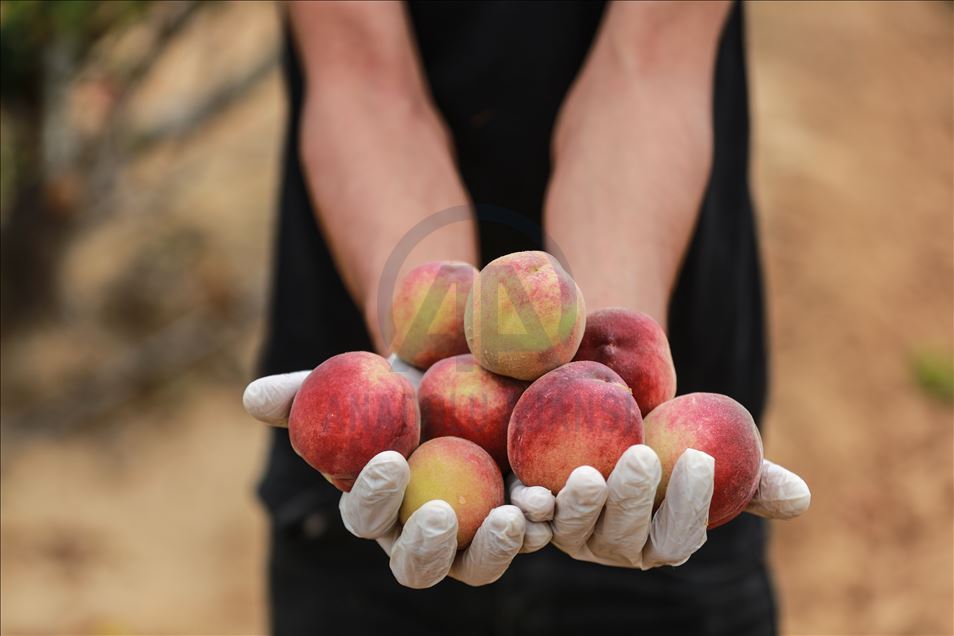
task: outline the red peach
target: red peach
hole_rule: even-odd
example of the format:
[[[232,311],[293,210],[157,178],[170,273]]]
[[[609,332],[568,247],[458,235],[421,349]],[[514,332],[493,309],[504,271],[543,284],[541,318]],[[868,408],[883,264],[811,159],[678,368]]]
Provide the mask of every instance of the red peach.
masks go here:
[[[691,448],[707,453],[715,459],[713,493],[709,511],[709,528],[714,528],[727,522],[739,515],[751,500],[759,484],[763,454],[761,437],[751,415],[744,406],[727,396],[710,393],[693,393],[677,397],[657,407],[645,420],[646,443],[658,454],[662,468],[662,478],[656,493],[656,506],[664,498],[670,475],[675,463],[686,449]]]
[[[308,463],[340,490],[348,492],[362,469],[373,456],[385,450],[394,450],[407,457],[420,442],[420,416],[413,386],[408,379],[392,370],[387,360],[375,354],[366,352],[349,352],[329,358],[308,375],[294,399],[289,418],[289,435],[292,447]]]
[[[603,363],[619,374],[632,391],[644,417],[660,404],[675,397],[676,388],[676,374],[668,341],[662,327],[649,315],[620,308],[611,308],[595,311],[588,315],[582,341],[574,360],[591,360]]]
[[[619,375],[604,365],[590,361],[578,361],[564,365],[544,375],[531,385],[519,399],[512,415],[508,435],[508,453],[513,472],[524,484],[544,486],[555,493],[561,489],[572,471],[582,465],[592,466],[607,478],[625,449],[643,442],[642,416],[630,390]]]
[[[434,261],[415,267],[402,278],[395,291],[391,309],[395,332],[391,347],[403,361],[424,370],[440,359],[469,352],[464,332],[464,311],[467,298],[477,274],[477,269],[468,263],[453,261]]]
[[[510,254],[494,260],[481,270],[468,299],[465,314],[465,332],[470,351],[481,366],[496,373],[522,380],[533,380],[573,358],[582,337],[586,320],[583,296],[578,286],[555,258],[545,252],[529,251]]]
[[[504,503],[504,489],[502,476],[495,462],[487,452],[472,442],[456,437],[440,437],[423,443],[409,458],[410,478],[399,513],[400,523],[406,523],[409,517],[426,502],[433,500],[443,500],[453,508],[458,520],[457,544],[459,549],[467,546],[492,509]]]
[[[513,409],[528,383],[495,374],[480,367],[470,353],[445,359],[433,365],[423,376],[417,393],[421,411],[422,439],[426,440],[446,436],[456,436],[478,444],[492,456],[504,474],[510,471],[507,456],[507,430]]]

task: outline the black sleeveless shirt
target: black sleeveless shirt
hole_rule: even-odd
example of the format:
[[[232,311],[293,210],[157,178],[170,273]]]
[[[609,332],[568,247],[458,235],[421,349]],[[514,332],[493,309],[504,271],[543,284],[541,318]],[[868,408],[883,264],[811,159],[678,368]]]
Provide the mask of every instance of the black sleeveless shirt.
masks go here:
[[[482,262],[517,250],[542,249],[539,227],[550,164],[550,138],[557,111],[591,44],[603,12],[602,2],[409,2],[409,12],[430,90],[452,133],[462,177],[478,210]],[[669,333],[680,393],[706,391],[726,394],[743,403],[759,421],[766,397],[766,364],[762,291],[755,222],[748,184],[749,130],[742,5],[734,4],[722,34],[715,68],[713,105],[714,159],[697,225],[670,304]],[[286,36],[284,73],[289,103],[267,336],[259,370],[260,375],[312,368],[333,354],[372,349],[360,311],[345,290],[314,217],[299,159],[299,125],[304,87],[300,63],[291,38]],[[278,526],[292,525],[317,508],[336,507],[338,492],[291,450],[286,429],[276,429],[260,494]],[[763,552],[762,523],[748,514],[714,531],[692,562],[760,559]],[[532,229],[516,229],[479,212],[504,208]]]

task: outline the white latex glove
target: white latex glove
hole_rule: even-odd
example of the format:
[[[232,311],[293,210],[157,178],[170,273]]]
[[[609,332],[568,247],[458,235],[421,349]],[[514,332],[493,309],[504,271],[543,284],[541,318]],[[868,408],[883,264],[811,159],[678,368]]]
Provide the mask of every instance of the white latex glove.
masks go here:
[[[550,521],[554,544],[573,558],[608,565],[646,569],[664,565],[679,566],[705,543],[708,512],[713,490],[714,459],[701,451],[688,449],[676,462],[662,503],[654,516],[653,506],[656,489],[661,477],[661,467],[655,452],[646,445],[635,445],[625,451],[607,481],[594,467],[582,466],[572,472],[563,489],[554,497],[548,489],[539,486],[527,487],[514,477],[510,483],[510,500],[521,509],[530,522]],[[803,479],[766,459],[763,464],[759,487],[747,511],[767,518],[786,519],[799,515],[809,507],[810,492]]]
[[[550,542],[549,528],[546,523],[528,523],[518,508],[511,505],[500,506],[490,512],[467,549],[457,552],[457,518],[450,504],[437,500],[428,502],[413,514],[402,528],[396,521],[410,475],[409,465],[402,455],[394,451],[385,451],[373,457],[360,473],[350,492],[341,494],[339,508],[345,527],[355,536],[377,540],[389,556],[391,570],[402,585],[413,588],[426,588],[434,585],[448,575],[470,585],[484,585],[499,579],[518,552],[538,549]],[[245,390],[243,401],[246,411],[258,420],[277,426],[286,426],[293,398],[310,370],[261,378],[251,383]],[[422,373],[393,356],[389,359],[393,370],[406,376],[417,389]]]

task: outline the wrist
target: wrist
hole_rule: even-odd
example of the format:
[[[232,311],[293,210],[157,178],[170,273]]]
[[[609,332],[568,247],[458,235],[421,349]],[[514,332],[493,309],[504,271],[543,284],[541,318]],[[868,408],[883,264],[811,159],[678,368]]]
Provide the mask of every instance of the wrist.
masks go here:
[[[378,298],[375,293],[374,297],[367,298],[363,304],[363,308],[364,318],[369,337],[372,344],[373,351],[381,356],[386,357],[390,354],[390,347],[382,330],[390,319],[389,312],[391,308],[379,308]],[[388,313],[381,314],[382,310]]]
[[[674,280],[666,245],[658,241],[646,240],[645,233],[608,213],[612,209],[619,208],[624,217],[626,208],[602,201],[594,203],[577,188],[560,196],[558,184],[552,184],[551,194],[557,195],[548,199],[545,221],[549,251],[564,258],[569,272],[581,289],[588,313],[607,308],[616,307],[648,314],[665,329],[668,316],[668,307]],[[602,215],[591,213],[594,208],[602,209]]]
[[[593,296],[595,300],[591,303],[584,289],[584,298],[587,304],[587,314],[604,309],[618,308],[645,314],[651,317],[668,333],[667,325],[668,315],[668,299],[656,292],[650,292],[646,287],[621,293],[607,293],[599,292]]]

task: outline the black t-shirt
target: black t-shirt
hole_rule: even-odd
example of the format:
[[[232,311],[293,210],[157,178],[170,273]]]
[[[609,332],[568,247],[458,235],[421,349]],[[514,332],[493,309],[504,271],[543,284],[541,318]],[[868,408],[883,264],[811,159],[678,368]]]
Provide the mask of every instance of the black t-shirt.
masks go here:
[[[541,249],[540,226],[544,193],[550,170],[550,138],[556,114],[589,49],[603,11],[602,2],[480,2],[466,3],[410,2],[409,11],[431,92],[453,135],[460,171],[478,210],[482,262],[518,250]],[[728,394],[746,406],[759,421],[765,403],[766,371],[761,280],[753,212],[748,185],[749,131],[742,6],[735,4],[720,40],[714,80],[714,159],[698,222],[671,302],[669,332],[680,393],[707,391]],[[268,332],[259,373],[265,374],[312,368],[330,356],[346,351],[372,349],[360,312],[345,290],[314,217],[299,161],[299,124],[304,82],[293,41],[286,37],[285,74],[289,106]],[[338,492],[291,450],[285,430],[277,428],[260,493],[279,527],[294,523],[317,507],[336,505]],[[762,524],[752,516],[745,515],[710,533],[709,542],[691,561],[702,562],[762,558]],[[530,230],[492,220],[502,208],[524,220]]]

